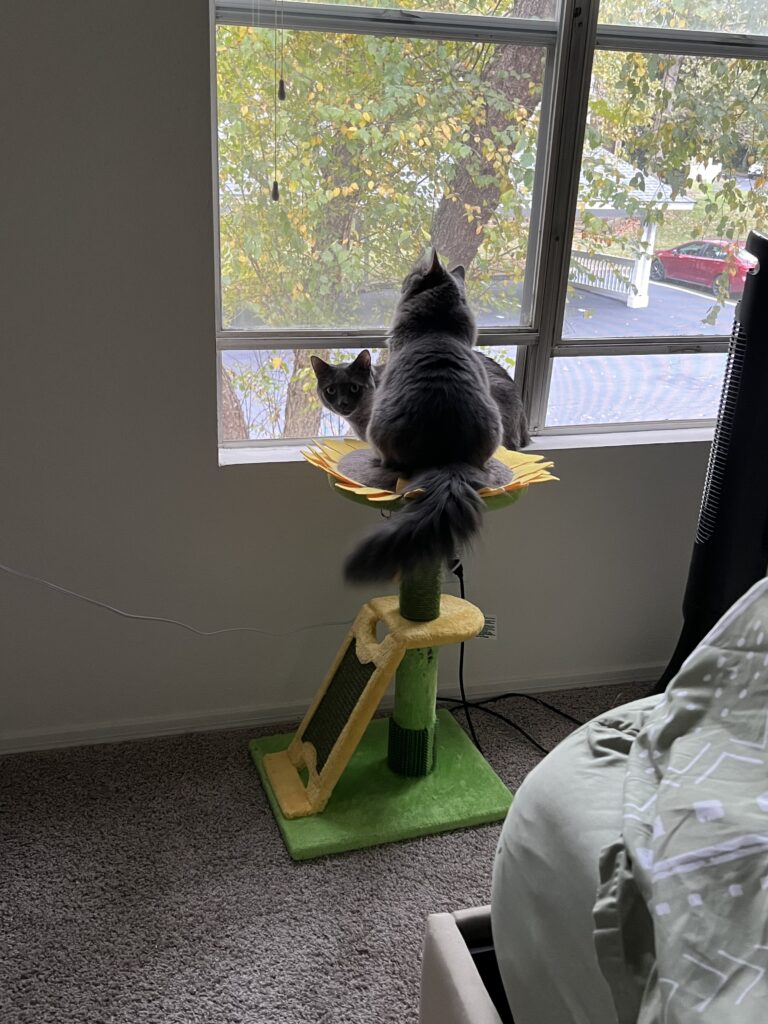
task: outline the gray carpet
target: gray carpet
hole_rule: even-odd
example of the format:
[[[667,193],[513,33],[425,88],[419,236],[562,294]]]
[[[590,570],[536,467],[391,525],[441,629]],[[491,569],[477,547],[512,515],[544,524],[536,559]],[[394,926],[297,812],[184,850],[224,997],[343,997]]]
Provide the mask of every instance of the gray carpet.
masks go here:
[[[0,862],[0,1021],[4,1024],[308,1024],[410,1024],[417,1021],[421,939],[427,913],[489,903],[492,862],[500,826],[490,826],[298,864],[289,860],[248,756],[246,740],[258,730],[239,730],[9,756],[0,763],[3,856]],[[478,737],[496,771],[514,789],[538,760],[537,752],[499,720],[477,714]],[[647,687],[632,686],[563,692],[549,698],[581,719],[640,696]],[[497,705],[548,747],[563,737],[572,726],[547,711],[515,697]]]

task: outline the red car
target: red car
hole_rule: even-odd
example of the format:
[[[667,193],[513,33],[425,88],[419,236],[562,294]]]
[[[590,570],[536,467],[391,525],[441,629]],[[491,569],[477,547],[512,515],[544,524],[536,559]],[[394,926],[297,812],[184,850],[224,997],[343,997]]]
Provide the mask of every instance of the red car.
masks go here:
[[[658,282],[667,279],[690,283],[710,289],[716,294],[719,290],[719,279],[725,271],[730,275],[730,293],[739,295],[743,292],[747,272],[757,264],[757,260],[745,250],[743,242],[718,239],[705,239],[686,243],[670,249],[662,250],[656,253],[651,266],[651,279]]]

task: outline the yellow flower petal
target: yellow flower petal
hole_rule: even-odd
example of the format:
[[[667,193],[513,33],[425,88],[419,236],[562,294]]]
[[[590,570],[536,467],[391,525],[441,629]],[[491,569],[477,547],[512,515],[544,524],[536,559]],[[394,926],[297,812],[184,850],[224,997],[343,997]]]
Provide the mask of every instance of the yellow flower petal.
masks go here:
[[[372,504],[385,505],[399,502],[404,498],[410,500],[425,492],[422,488],[404,491],[408,482],[398,478],[395,492],[370,486],[354,480],[339,469],[339,462],[346,454],[368,447],[366,443],[357,439],[333,438],[318,440],[301,454],[309,463],[321,469],[334,480],[337,488],[361,498]],[[484,487],[478,492],[482,498],[494,498],[504,494],[524,491],[532,484],[558,480],[548,471],[555,465],[542,454],[514,452],[500,447],[493,456],[512,471],[514,477],[504,485]]]

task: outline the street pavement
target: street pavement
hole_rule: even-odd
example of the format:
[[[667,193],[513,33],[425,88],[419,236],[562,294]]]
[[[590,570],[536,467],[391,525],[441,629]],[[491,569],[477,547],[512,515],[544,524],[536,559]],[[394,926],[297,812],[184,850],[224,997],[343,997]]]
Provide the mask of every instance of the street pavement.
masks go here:
[[[555,426],[707,419],[716,417],[725,367],[726,353],[562,357],[554,360],[546,426]],[[643,338],[730,335],[735,312],[735,301],[727,301],[720,309],[713,325],[703,322],[716,302],[714,296],[693,286],[651,283],[647,308],[629,309],[625,301],[577,289],[567,299],[562,340],[589,341],[608,338],[636,337]],[[480,326],[500,326],[503,317],[489,310],[479,317]]]
[[[721,307],[714,325],[703,323],[704,319],[716,303],[715,296],[693,286],[650,283],[649,306],[639,309],[629,309],[624,301],[590,293],[580,289],[567,300],[563,334],[564,339],[589,339],[611,337],[650,337],[664,335],[670,336],[700,334],[712,336],[730,334],[733,320],[735,303],[731,300]]]
[[[708,419],[716,417],[727,357],[725,353],[603,356],[563,358],[554,361],[546,425],[551,426]],[[719,311],[713,326],[702,322],[716,302],[713,296],[692,286],[651,283],[648,308],[631,310],[622,301],[579,291],[567,301],[563,340],[593,340],[606,337],[711,336],[730,335],[735,313],[735,302],[729,300]]]
[[[573,289],[567,298],[562,338],[586,340],[611,337],[651,337],[663,335],[705,335],[712,336],[730,334],[734,313],[735,302],[731,299],[721,307],[713,326],[703,322],[716,303],[715,296],[694,286],[672,283],[650,283],[648,307],[638,309],[629,308],[624,299],[603,296],[580,288]],[[478,324],[482,327],[504,326],[511,321],[499,308],[482,310],[477,315]]]

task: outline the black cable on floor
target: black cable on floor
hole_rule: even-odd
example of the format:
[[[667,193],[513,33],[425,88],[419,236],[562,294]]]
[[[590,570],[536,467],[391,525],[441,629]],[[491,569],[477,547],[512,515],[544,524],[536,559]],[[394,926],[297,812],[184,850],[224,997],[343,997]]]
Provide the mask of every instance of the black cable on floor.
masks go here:
[[[586,724],[583,720],[579,719],[541,698],[532,694],[514,691],[510,691],[504,693],[472,702],[478,706],[487,704],[511,697],[520,697],[534,702],[559,715],[569,721],[579,726]]]
[[[529,742],[545,755],[551,751],[543,746],[524,729],[507,716],[474,702],[466,702],[465,706],[460,698],[444,697],[438,697],[438,700],[455,703],[459,706],[449,709],[452,711],[464,710],[468,721],[470,721],[467,711],[467,707],[471,707],[476,710],[483,712],[501,720],[523,735]],[[483,751],[478,747],[481,753]]]
[[[483,751],[478,740],[470,712],[470,708],[490,715],[506,723],[522,735],[534,746],[545,755],[550,752],[525,730],[510,718],[486,706],[497,701],[511,697],[520,697],[535,702],[575,724],[581,726],[584,722],[535,695],[512,691],[475,701],[468,700],[465,693],[464,672],[465,642],[460,642],[459,677],[460,698],[444,697],[438,696],[438,700],[459,705],[449,711],[463,710],[471,737],[475,746],[482,755]],[[450,571],[458,578],[461,598],[465,600],[464,570],[460,560],[457,556],[449,566]]]

